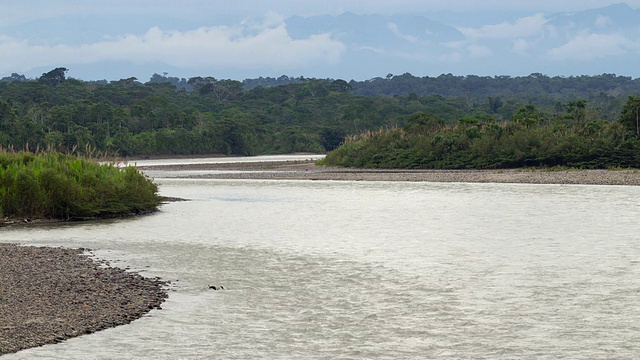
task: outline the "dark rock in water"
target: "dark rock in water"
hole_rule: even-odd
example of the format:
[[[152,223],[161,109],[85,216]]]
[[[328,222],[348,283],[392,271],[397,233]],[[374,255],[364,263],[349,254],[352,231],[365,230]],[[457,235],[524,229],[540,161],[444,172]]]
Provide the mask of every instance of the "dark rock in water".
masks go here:
[[[209,289],[218,290],[224,290],[224,288],[221,284],[220,286],[209,285]]]

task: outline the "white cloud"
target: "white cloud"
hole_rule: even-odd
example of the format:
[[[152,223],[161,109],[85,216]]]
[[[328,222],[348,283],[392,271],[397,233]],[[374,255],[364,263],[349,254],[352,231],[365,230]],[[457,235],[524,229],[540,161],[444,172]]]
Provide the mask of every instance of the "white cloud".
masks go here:
[[[357,45],[353,47],[353,50],[358,51],[369,51],[373,52],[377,54],[382,54],[386,53],[385,49],[381,47],[365,46],[363,46]]]
[[[463,48],[468,45],[468,42],[466,41],[452,41],[444,44],[443,45],[448,48],[455,50],[459,50]]]
[[[523,39],[516,39],[513,43],[512,51],[517,54],[524,55],[528,55],[528,50],[532,49],[531,48],[531,45],[527,40]]]
[[[489,57],[494,55],[493,51],[489,47],[482,45],[470,43],[466,41],[455,41],[442,44],[451,51],[439,55],[437,59],[441,62],[452,62],[459,63],[469,59],[475,59]]]
[[[419,41],[419,38],[418,38],[414,36],[404,34],[395,23],[391,22],[387,24],[388,29],[392,32],[392,34],[399,38],[412,43],[415,43]]]
[[[480,45],[471,45],[467,48],[469,55],[470,58],[478,58],[489,57],[493,55],[493,53],[488,47]]]
[[[488,39],[503,39],[529,37],[544,32],[546,24],[548,20],[543,14],[537,14],[535,15],[521,18],[512,23],[508,22],[492,25],[486,25],[479,28],[463,28],[457,29],[460,31],[469,39],[473,40]]]
[[[550,59],[555,60],[592,60],[598,58],[604,58],[623,55],[636,50],[640,49],[640,44],[630,40],[624,36],[619,34],[584,34],[578,36],[561,46],[551,49],[548,53]]]
[[[595,25],[598,27],[605,27],[611,25],[613,22],[611,18],[606,16],[598,15],[595,21]]]
[[[345,45],[331,38],[330,34],[320,34],[311,36],[305,39],[291,39],[281,17],[270,13],[262,24],[246,23],[234,26],[205,27],[189,31],[165,31],[155,27],[140,35],[131,35],[79,46],[61,45],[49,46],[35,45],[26,40],[7,37],[0,37],[0,71],[27,71],[37,67],[95,63],[103,61],[128,61],[141,64],[159,62],[178,67],[243,68],[257,68],[266,67],[280,69],[305,66],[318,63],[338,63],[346,49]]]

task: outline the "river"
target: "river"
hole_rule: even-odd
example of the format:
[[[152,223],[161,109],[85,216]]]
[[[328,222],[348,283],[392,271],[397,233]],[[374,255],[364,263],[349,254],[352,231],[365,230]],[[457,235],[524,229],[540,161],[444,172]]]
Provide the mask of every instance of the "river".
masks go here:
[[[172,281],[169,299],[163,307],[130,324],[1,357],[11,359],[409,359],[450,358],[481,359],[509,358],[634,359],[640,355],[640,187],[386,182],[229,180],[186,179],[156,172],[154,176],[162,195],[185,198],[190,201],[166,203],[157,214],[123,220],[1,229],[0,242],[92,248],[98,257],[140,273]],[[207,285],[224,285],[225,291],[211,291]]]

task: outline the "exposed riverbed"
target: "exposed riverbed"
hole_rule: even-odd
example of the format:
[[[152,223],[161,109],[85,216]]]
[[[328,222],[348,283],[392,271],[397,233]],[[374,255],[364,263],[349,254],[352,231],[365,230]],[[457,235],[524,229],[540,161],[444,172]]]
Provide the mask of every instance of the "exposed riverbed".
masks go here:
[[[15,352],[19,350],[62,341],[70,338],[129,323],[154,309],[158,309],[167,296],[163,281],[151,279],[89,259],[84,249],[69,249],[49,247],[20,246],[0,243],[0,355]]]
[[[161,194],[190,200],[165,204],[157,214],[132,219],[0,229],[0,242],[92,248],[96,256],[145,275],[173,281],[170,296],[160,310],[131,323],[58,343],[3,356],[3,360],[49,358],[82,359],[209,359],[337,359],[512,358],[635,359],[640,351],[639,319],[640,263],[638,186],[613,186],[403,181],[344,181],[208,178],[210,172],[241,173],[259,171],[290,171],[305,173],[317,170],[302,163],[287,164],[298,169],[165,169],[145,169],[160,184]],[[226,291],[212,291],[208,285],[225,285]]]
[[[640,185],[640,171],[634,169],[626,170],[564,170],[530,169],[466,170],[413,170],[391,169],[361,169],[319,166],[315,164],[319,156],[310,156],[300,155],[295,157],[282,157],[277,161],[262,158],[255,161],[246,160],[242,161],[226,158],[222,161],[200,162],[196,160],[162,162],[162,160],[134,162],[140,169],[153,176],[168,176],[178,178],[224,179],[297,180],[375,181],[447,182],[478,183],[510,183],[608,185]]]

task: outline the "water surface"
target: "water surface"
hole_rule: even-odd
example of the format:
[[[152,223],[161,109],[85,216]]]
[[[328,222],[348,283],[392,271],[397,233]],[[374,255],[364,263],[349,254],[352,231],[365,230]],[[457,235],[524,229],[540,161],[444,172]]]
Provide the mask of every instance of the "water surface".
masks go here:
[[[62,358],[67,359],[340,359],[511,358],[634,359],[640,354],[640,284],[639,205],[640,187],[431,183],[168,179],[155,175],[163,195],[187,198],[191,201],[167,204],[155,215],[124,220],[0,230],[0,241],[93,248],[98,256],[148,275],[174,281],[169,299],[162,308],[131,324],[2,357],[8,359]],[[224,285],[228,291],[210,291],[209,284]]]

